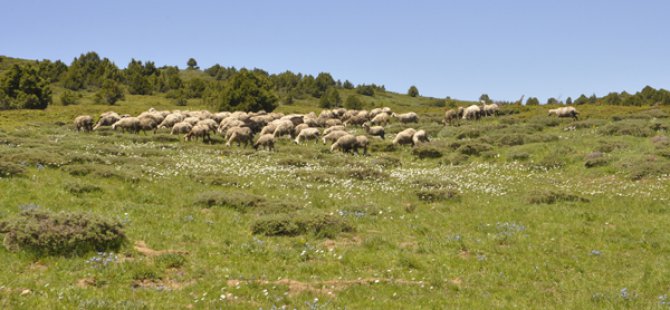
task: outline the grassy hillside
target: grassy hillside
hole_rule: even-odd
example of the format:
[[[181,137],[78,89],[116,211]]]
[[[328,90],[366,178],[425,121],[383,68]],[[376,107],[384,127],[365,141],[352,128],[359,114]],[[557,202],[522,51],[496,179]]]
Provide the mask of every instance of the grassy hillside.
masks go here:
[[[430,142],[413,148],[390,145],[393,135],[409,126],[394,121],[386,127],[387,140],[373,139],[368,156],[334,153],[321,143],[295,144],[283,137],[274,152],[224,146],[222,137],[216,136],[211,144],[186,141],[163,130],[155,134],[126,134],[105,128],[91,133],[75,132],[72,120],[79,114],[97,115],[109,110],[136,115],[148,109],[207,109],[199,99],[191,99],[185,108],[162,96],[127,96],[114,106],[93,104],[92,93],[82,91],[79,105],[63,106],[57,102],[44,110],[0,110],[0,222],[9,221],[27,210],[88,213],[122,223],[128,242],[117,251],[69,256],[36,254],[0,246],[0,307],[5,309],[46,308],[116,309],[211,308],[239,309],[298,308],[404,309],[409,308],[663,308],[669,304],[670,271],[666,267],[670,241],[666,226],[670,218],[670,111],[669,107],[583,105],[579,121],[546,117],[548,107],[504,106],[503,115],[446,127],[440,122],[445,108],[436,106],[434,98],[415,98],[389,92],[363,98],[367,107],[388,106],[397,112],[416,111],[421,122],[410,126],[428,131]],[[282,113],[318,111],[316,99],[303,99],[276,109]],[[362,128],[352,127],[351,132],[362,135]],[[343,98],[354,91],[342,89]],[[55,97],[62,89],[54,86]]]

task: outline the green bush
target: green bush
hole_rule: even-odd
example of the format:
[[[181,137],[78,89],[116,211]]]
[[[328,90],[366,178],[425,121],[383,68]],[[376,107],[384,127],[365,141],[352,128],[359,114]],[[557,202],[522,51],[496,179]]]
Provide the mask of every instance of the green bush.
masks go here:
[[[651,156],[650,157],[633,159],[625,159],[619,166],[624,169],[631,180],[639,180],[650,177],[670,176],[670,163],[664,159]]]
[[[480,143],[476,143],[472,142],[473,143],[466,143],[457,148],[457,152],[465,155],[472,156],[477,156],[484,152],[490,151],[494,148],[491,145],[487,144]]]
[[[101,192],[102,190],[101,188],[95,185],[89,184],[71,183],[64,186],[65,190],[72,194],[77,195],[96,192]]]
[[[589,200],[585,198],[572,194],[548,190],[531,193],[528,198],[528,202],[531,204],[554,204],[558,202],[589,202]]]
[[[58,213],[34,210],[30,210],[21,213],[17,216],[0,223],[0,232],[4,233],[4,246],[11,251],[25,251],[40,255],[80,255],[92,251],[99,251],[118,250],[127,240],[122,230],[122,226],[119,222],[107,220],[91,214],[75,213]]]
[[[455,189],[447,188],[424,188],[426,189],[421,189],[415,192],[416,196],[421,200],[427,202],[438,202],[447,200],[451,200],[459,197],[459,193]]]
[[[246,193],[244,192],[232,192],[210,191],[208,192],[204,192],[197,195],[195,203],[202,206],[211,207],[216,206],[229,208],[237,211],[244,212],[252,208],[260,207],[262,204],[266,203],[266,199],[264,197]]]
[[[0,177],[9,177],[21,175],[25,173],[25,169],[19,165],[9,162],[0,162]]]
[[[327,214],[282,214],[280,215],[274,215],[262,216],[253,222],[251,228],[253,234],[260,234],[268,236],[293,236],[311,234],[318,237],[327,238],[332,238],[342,232],[349,232],[353,231],[353,227],[339,217]]]
[[[413,155],[421,159],[430,158],[439,158],[443,156],[442,152],[437,148],[429,145],[421,145],[414,147],[412,150],[412,155]]]
[[[655,134],[651,127],[649,121],[639,120],[622,120],[622,121],[613,123],[600,128],[598,132],[603,135],[616,136],[628,135],[632,136],[641,137],[649,137]]]
[[[585,157],[585,162],[584,164],[586,168],[590,168],[607,165],[609,163],[609,159],[601,152],[594,152],[587,154]]]
[[[61,96],[60,98],[61,104],[65,106],[74,105],[78,104],[79,99],[81,96],[76,93],[69,90],[65,90]]]

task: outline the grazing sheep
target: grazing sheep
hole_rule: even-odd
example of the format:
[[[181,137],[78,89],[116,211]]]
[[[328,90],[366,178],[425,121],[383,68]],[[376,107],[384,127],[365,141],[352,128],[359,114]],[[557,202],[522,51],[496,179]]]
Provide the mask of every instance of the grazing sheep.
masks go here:
[[[387,107],[383,107],[382,110],[382,112],[386,113],[390,115],[394,113],[392,111],[391,108]]]
[[[185,122],[179,122],[174,125],[171,130],[171,135],[178,134],[186,133],[190,132],[193,126],[189,123]]]
[[[223,120],[222,120],[217,129],[217,132],[222,135],[225,136],[229,128],[245,126],[245,122],[242,121],[238,119],[229,117]]]
[[[337,131],[344,131],[345,129],[346,128],[342,125],[335,125],[337,126],[332,126],[325,129],[323,133],[324,136],[330,133],[330,132]]]
[[[388,114],[382,112],[382,113],[379,114],[373,117],[370,123],[374,125],[382,125],[384,126],[388,124],[390,117]]]
[[[294,128],[294,127],[293,123],[289,121],[288,123],[282,123],[277,126],[273,133],[274,137],[281,137],[286,135],[290,136]]]
[[[180,122],[184,119],[184,116],[180,114],[168,114],[164,119],[158,126],[159,129],[164,128],[171,128],[176,124]]]
[[[217,129],[218,125],[215,120],[211,119],[205,119],[198,121],[196,124],[196,126],[201,125],[206,126],[210,128],[210,131],[214,131]]]
[[[337,139],[337,141],[332,144],[330,149],[333,153],[336,149],[340,149],[342,152],[346,153],[357,148],[357,140],[355,136],[350,134],[347,134]]]
[[[207,142],[211,141],[210,134],[209,135],[210,130],[208,126],[196,126],[192,127],[191,131],[185,135],[184,136],[184,140],[187,141],[191,141],[194,137],[196,141],[200,136],[202,138],[203,142],[207,141]]]
[[[106,112],[108,113],[103,113],[98,121],[94,127],[93,130],[97,130],[99,128],[103,126],[111,126],[115,123],[119,121],[121,118],[119,115],[114,112]]]
[[[353,125],[361,125],[368,121],[368,120],[367,116],[361,115],[357,115],[350,118],[344,122],[344,126]]]
[[[82,115],[75,118],[74,123],[76,130],[79,131],[83,129],[85,132],[89,132],[93,130],[93,118],[89,115]]]
[[[444,121],[445,125],[450,125],[455,121],[459,121],[457,120],[463,117],[464,109],[463,107],[459,107],[456,109],[451,109],[445,112]]]
[[[126,118],[122,118],[113,124],[112,125],[112,130],[116,130],[117,127],[122,129],[123,132],[129,131],[133,133],[137,133],[139,131],[140,127],[140,120],[136,117],[124,117]]]
[[[393,145],[402,145],[409,144],[414,145],[414,142],[413,137],[416,132],[416,130],[412,128],[407,128],[397,134],[393,141]]]
[[[325,145],[327,141],[335,142],[337,140],[341,137],[349,134],[348,132],[341,130],[337,131],[333,131],[323,136],[322,141],[323,139],[323,144]]]
[[[248,127],[233,127],[228,130],[228,134],[230,134],[230,137],[227,142],[226,146],[230,147],[232,142],[237,142],[238,148],[244,142],[245,147],[252,142],[253,135],[251,129]]]
[[[427,134],[424,130],[419,130],[415,132],[412,138],[413,144],[414,145],[416,145],[423,142],[429,142],[429,140]]]
[[[186,118],[182,121],[190,123],[193,127],[194,126],[201,120],[199,117],[191,116],[190,116]]]
[[[328,127],[338,126],[343,124],[341,120],[337,119],[326,119],[324,123],[325,126]]]
[[[295,144],[299,144],[301,140],[307,140],[314,139],[316,145],[317,142],[318,144],[318,139],[320,135],[319,129],[310,127],[311,128],[306,128],[302,129],[295,139]]]
[[[376,116],[381,113],[382,113],[382,108],[373,108],[373,109],[369,111],[369,115],[374,118]]]
[[[152,117],[148,116],[143,116],[145,117],[140,117],[139,120],[138,131],[141,130],[146,136],[146,131],[149,130],[153,131],[154,135],[156,132],[158,123],[156,119]]]
[[[280,118],[282,120],[288,120],[292,122],[293,126],[303,123],[304,115],[298,114],[289,114],[291,115],[287,115]]]
[[[363,149],[363,154],[366,155],[367,155],[368,145],[369,147],[369,142],[368,138],[364,135],[358,135],[360,136],[356,136],[356,144],[354,148],[354,150],[358,155],[358,149],[361,148]]]
[[[275,139],[273,134],[264,134],[259,137],[257,141],[253,144],[254,149],[258,149],[260,147],[267,147],[268,151],[270,151],[274,150]]]
[[[418,115],[414,112],[407,112],[409,113],[399,114],[393,113],[391,116],[398,118],[398,120],[402,123],[418,123]]]
[[[363,124],[363,127],[368,134],[372,136],[378,136],[382,138],[380,139],[384,139],[385,137],[385,131],[384,127],[380,126],[373,126],[371,127],[368,123],[364,123],[366,124]]]
[[[482,114],[485,116],[497,116],[500,108],[497,104],[493,103],[494,104],[485,104],[483,107],[483,109]]]
[[[481,110],[479,106],[475,105],[472,105],[464,109],[462,119],[479,119],[481,115]]]
[[[579,112],[573,107],[560,107],[562,108],[550,109],[548,112],[548,116],[550,116],[553,114],[560,118],[565,117],[571,117],[576,120],[578,119]]]
[[[296,126],[295,127],[291,136],[293,137],[297,137],[303,129],[311,127],[305,123],[303,123]]]

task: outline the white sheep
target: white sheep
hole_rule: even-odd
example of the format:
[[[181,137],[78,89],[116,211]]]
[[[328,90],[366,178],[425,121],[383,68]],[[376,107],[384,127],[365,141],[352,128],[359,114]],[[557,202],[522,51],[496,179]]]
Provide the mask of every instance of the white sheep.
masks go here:
[[[112,130],[116,130],[116,128],[121,128],[123,132],[128,131],[136,133],[139,131],[140,121],[137,117],[124,117],[126,118],[122,118],[113,124],[112,125]]]
[[[348,132],[341,130],[336,130],[338,131],[333,131],[323,136],[322,140],[324,145],[329,141],[334,142],[343,136],[349,134]]]
[[[299,144],[301,140],[307,140],[314,139],[315,143],[318,143],[318,139],[320,135],[319,129],[318,128],[308,127],[310,128],[306,128],[302,129],[295,139],[295,144]]]
[[[403,145],[407,144],[414,145],[413,138],[413,137],[416,132],[416,130],[412,128],[407,128],[396,135],[393,141],[393,145]]]
[[[481,110],[479,106],[475,105],[472,105],[464,109],[462,119],[479,119],[481,115]]]
[[[174,124],[171,130],[171,135],[186,133],[190,132],[193,126],[189,123],[185,122],[180,122],[175,124]]]
[[[355,136],[350,134],[347,134],[343,136],[339,138],[338,138],[336,142],[332,144],[330,149],[332,153],[333,152],[337,149],[339,149],[346,153],[357,148],[357,140]]]
[[[83,129],[86,133],[93,130],[93,118],[89,115],[82,115],[75,118],[74,123],[76,130],[79,131]]]
[[[192,127],[191,131],[184,136],[184,141],[189,141],[193,139],[197,140],[198,138],[202,138],[203,142],[207,141],[211,141],[210,134],[209,135],[210,130],[208,126],[195,126],[193,127]]]
[[[230,147],[232,142],[237,142],[238,148],[243,142],[246,147],[251,142],[253,137],[251,129],[248,127],[233,127],[228,130],[228,134],[230,134],[230,137],[227,142],[226,146]]]
[[[364,126],[363,127],[368,134],[372,136],[378,136],[382,138],[380,139],[384,139],[385,137],[385,131],[384,127],[380,126],[371,126],[367,123],[366,123],[362,125]]]
[[[417,123],[418,121],[418,115],[414,112],[406,112],[408,113],[399,114],[393,113],[392,116],[398,118],[398,120],[402,123]]]
[[[260,147],[267,147],[268,151],[274,150],[275,138],[273,134],[264,134],[259,137],[257,141],[253,144],[254,149],[258,149]]]
[[[548,116],[550,116],[553,114],[560,118],[563,117],[571,117],[576,120],[578,119],[579,112],[573,107],[560,107],[562,108],[550,109],[548,112]]]
[[[413,145],[417,145],[424,142],[429,142],[428,136],[426,132],[423,130],[419,130],[415,132],[412,138]]]

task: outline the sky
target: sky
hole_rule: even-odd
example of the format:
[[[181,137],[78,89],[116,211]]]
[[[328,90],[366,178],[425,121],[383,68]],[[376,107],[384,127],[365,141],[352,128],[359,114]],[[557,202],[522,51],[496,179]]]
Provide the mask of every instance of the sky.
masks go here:
[[[313,75],[328,71],[336,79],[385,85],[388,90],[404,93],[414,84],[424,96],[473,100],[485,93],[495,100],[514,101],[522,95],[538,97],[542,102],[551,96],[562,100],[582,94],[603,96],[612,91],[635,92],[647,86],[670,89],[670,1],[664,0],[573,0],[369,1],[365,0],[351,1],[257,1],[141,1],[71,1],[1,0],[0,55],[32,59],[59,59],[69,64],[73,58],[92,50],[123,67],[133,58],[162,65],[176,65],[184,69],[189,58],[194,57],[202,69],[218,63],[225,66],[260,68],[274,74],[289,70]]]

